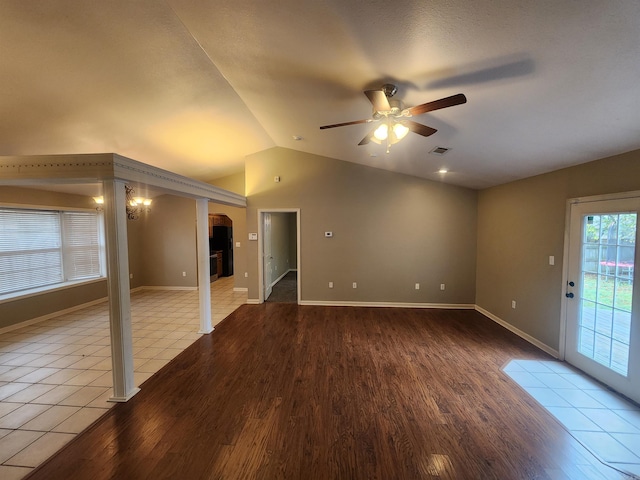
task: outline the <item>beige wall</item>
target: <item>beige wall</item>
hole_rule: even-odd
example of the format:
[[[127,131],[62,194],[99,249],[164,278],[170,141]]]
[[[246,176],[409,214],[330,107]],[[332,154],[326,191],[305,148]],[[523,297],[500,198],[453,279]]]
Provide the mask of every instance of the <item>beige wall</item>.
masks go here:
[[[144,261],[145,247],[143,222],[139,220],[127,220],[127,227],[128,248],[129,260],[129,273],[134,276],[130,280],[130,288],[132,289],[144,286]]]
[[[478,216],[478,247],[476,304],[554,349],[559,350],[560,308],[563,293],[562,274],[566,205],[568,198],[640,190],[640,150],[573,167],[484,190],[479,193]],[[550,266],[547,259],[551,255],[555,256],[555,266]],[[511,308],[511,300],[516,300],[516,310]]]
[[[105,280],[43,293],[4,303],[0,303],[0,328],[7,327],[28,320],[48,315],[94,301],[107,298],[107,289]]]
[[[30,205],[34,206],[60,208],[64,207],[71,208],[87,208],[91,209],[95,208],[95,203],[92,198],[88,196],[46,191],[32,188],[5,186],[0,186],[0,205],[15,204],[26,207]]]
[[[142,232],[141,259],[142,285],[149,286],[188,287],[197,287],[196,223],[196,205],[195,200],[171,195],[164,195],[154,198],[150,211],[141,215],[140,219]],[[187,276],[182,276],[185,271]]]
[[[5,301],[0,304],[0,329],[27,320],[47,315],[79,305],[101,299],[107,296],[106,280],[102,280],[78,286],[66,288],[30,296],[20,299]],[[54,209],[65,208],[95,208],[95,203],[91,197],[19,187],[1,186],[0,191],[0,205],[31,206],[50,207]]]
[[[245,171],[235,174],[215,179],[208,182],[213,185],[224,189],[245,196]]]
[[[473,304],[475,299],[475,278],[477,215],[477,195],[475,191],[282,148],[275,148],[246,157],[247,224],[248,232],[258,232],[257,209],[282,208],[301,208],[301,246],[299,271],[303,301]],[[251,241],[248,249],[249,299],[258,299],[258,242]],[[324,238],[324,231],[333,231],[333,238]],[[281,176],[281,182],[275,184],[273,176]],[[446,291],[439,290],[440,283],[446,283]],[[328,289],[328,281],[334,281],[334,289]],[[414,283],[421,283],[420,291],[414,289]],[[352,289],[352,282],[358,282],[358,289]]]
[[[169,195],[155,197],[149,212],[141,213],[139,220],[127,220],[127,227],[130,273],[134,275],[130,282],[131,289],[142,286],[197,287],[197,262],[195,242],[195,200]],[[0,303],[0,328],[53,313],[107,297],[106,279],[77,287],[67,288]],[[95,203],[91,197],[25,188],[2,186],[0,190],[0,204],[43,206],[55,208],[95,208]],[[234,230],[246,238],[246,217],[244,209],[224,206],[215,206],[214,211],[224,210],[234,221]],[[239,255],[239,267],[243,273],[246,269],[246,256]],[[247,281],[242,274],[236,277],[245,285]],[[186,272],[187,276],[183,277],[181,272]]]

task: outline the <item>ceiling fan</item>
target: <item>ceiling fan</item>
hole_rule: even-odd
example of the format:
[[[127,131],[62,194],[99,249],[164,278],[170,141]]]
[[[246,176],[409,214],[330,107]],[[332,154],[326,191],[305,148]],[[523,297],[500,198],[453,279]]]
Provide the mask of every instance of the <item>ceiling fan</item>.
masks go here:
[[[426,137],[434,134],[437,130],[406,118],[440,109],[466,103],[467,99],[464,94],[459,94],[405,109],[401,101],[391,98],[397,93],[397,86],[390,84],[385,84],[378,90],[367,90],[363,92],[372,104],[373,108],[373,118],[355,121],[322,126],[319,129],[326,129],[351,125],[381,121],[380,125],[366,135],[358,145],[364,145],[372,141],[379,144],[386,140],[388,154],[391,145],[400,141],[410,131]]]

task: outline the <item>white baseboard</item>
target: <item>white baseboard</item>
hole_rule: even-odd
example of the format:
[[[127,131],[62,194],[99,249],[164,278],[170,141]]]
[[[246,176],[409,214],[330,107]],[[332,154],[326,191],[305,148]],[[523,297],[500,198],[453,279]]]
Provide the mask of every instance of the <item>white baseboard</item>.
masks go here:
[[[559,352],[533,337],[510,324],[497,316],[482,308],[476,305],[475,310],[482,314],[523,339],[552,356],[556,358],[560,358]]]
[[[246,287],[234,287],[233,290],[235,292],[248,292],[248,288]]]
[[[298,270],[294,269],[288,269],[288,270],[275,280],[271,283],[271,287],[273,287],[275,285],[286,276],[289,272],[296,271]]]
[[[302,300],[299,305],[328,306],[341,306],[364,307],[410,308],[435,309],[475,309],[475,304],[451,304],[429,303],[406,303],[384,302],[367,302],[345,301],[331,301],[309,300]]]
[[[0,334],[9,332],[23,327],[28,326],[53,318],[95,305],[106,302],[108,297],[103,298],[81,304],[34,318],[20,322],[1,328],[0,329]]]
[[[259,299],[247,299],[246,303],[249,304],[257,305],[261,303],[260,302]]]
[[[108,296],[107,297],[84,303],[65,309],[49,313],[45,315],[20,322],[0,328],[0,334],[9,332],[17,329],[35,324],[53,318],[67,314],[85,308],[108,301]],[[161,286],[140,286],[130,290],[130,294],[146,290],[177,290],[190,291],[197,290],[197,287],[183,287]]]
[[[197,291],[198,287],[197,286],[193,287],[173,286],[141,286],[143,287],[138,287],[139,289],[144,290],[160,290],[181,291]]]
[[[127,395],[120,397],[113,396],[108,399],[108,402],[121,403],[125,403],[135,395],[140,392],[141,389],[136,387],[137,388],[132,389]]]

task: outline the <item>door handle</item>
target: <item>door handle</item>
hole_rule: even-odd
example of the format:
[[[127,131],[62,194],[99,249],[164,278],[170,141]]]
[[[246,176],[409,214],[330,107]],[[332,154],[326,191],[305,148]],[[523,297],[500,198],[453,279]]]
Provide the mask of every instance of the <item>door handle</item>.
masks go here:
[[[564,295],[569,298],[574,298],[574,294],[575,293],[569,292]]]

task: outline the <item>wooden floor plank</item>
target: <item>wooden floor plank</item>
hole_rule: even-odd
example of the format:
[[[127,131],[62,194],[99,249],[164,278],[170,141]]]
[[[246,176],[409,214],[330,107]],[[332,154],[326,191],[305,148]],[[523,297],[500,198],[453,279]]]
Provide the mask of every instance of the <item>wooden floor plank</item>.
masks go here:
[[[474,311],[392,309],[298,306],[294,304],[244,305],[221,323],[211,335],[204,336],[144,384],[142,391],[127,403],[115,406],[102,419],[27,477],[31,479],[262,479],[376,479],[407,478],[472,479],[534,479],[578,478],[595,475],[618,480],[627,477],[601,464],[554,419],[500,370],[510,359],[552,359],[544,353]]]

